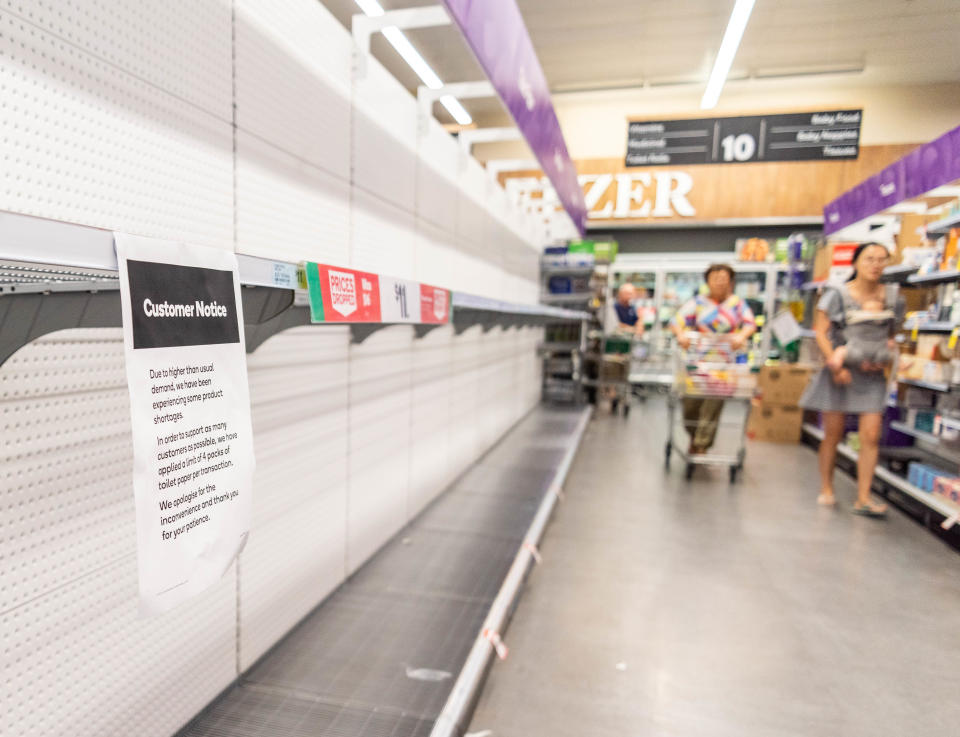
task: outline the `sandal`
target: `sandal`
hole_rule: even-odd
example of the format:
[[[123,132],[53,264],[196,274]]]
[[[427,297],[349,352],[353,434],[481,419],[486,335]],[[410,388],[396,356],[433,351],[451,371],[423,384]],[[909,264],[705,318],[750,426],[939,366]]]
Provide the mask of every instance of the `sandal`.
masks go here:
[[[834,507],[838,504],[834,494],[829,494],[820,493],[817,498],[817,504],[821,506],[830,507]]]
[[[888,506],[883,504],[879,505],[870,502],[862,505],[858,503],[854,504],[851,510],[853,514],[874,518],[882,518],[886,517]]]

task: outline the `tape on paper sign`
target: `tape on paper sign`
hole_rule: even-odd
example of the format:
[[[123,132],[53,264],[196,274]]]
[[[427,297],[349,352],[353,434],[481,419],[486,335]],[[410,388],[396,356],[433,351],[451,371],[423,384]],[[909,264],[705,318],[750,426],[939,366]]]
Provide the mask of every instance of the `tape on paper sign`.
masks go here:
[[[522,547],[528,551],[531,555],[537,564],[542,563],[542,557],[537,547],[532,543],[528,541],[525,541]]]
[[[941,528],[945,530],[951,529],[960,519],[960,510],[946,519],[941,523]]]
[[[133,486],[136,514],[138,567],[141,611],[149,615],[167,611],[217,583],[245,545],[251,524],[254,458],[240,288],[236,256],[232,252],[115,233],[119,269],[126,377],[129,391],[133,447]]]
[[[489,641],[493,646],[500,660],[504,660],[507,658],[509,651],[507,646],[503,642],[499,634],[488,628],[483,630],[482,636]]]

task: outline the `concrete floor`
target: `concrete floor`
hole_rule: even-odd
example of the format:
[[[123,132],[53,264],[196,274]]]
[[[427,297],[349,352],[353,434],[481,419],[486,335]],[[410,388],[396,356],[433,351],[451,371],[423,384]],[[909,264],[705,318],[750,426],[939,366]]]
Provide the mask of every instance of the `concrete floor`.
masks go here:
[[[560,505],[542,543],[543,563],[533,572],[505,638],[511,655],[492,667],[469,732],[492,731],[491,737],[591,737],[637,735],[691,737],[960,735],[960,555],[894,509],[885,522],[856,517],[849,512],[855,489],[847,476],[838,472],[839,510],[818,508],[815,453],[802,446],[750,444],[742,481],[729,485],[726,470],[698,469],[692,483],[685,482],[677,458],[669,471],[664,469],[665,406],[654,399],[635,408],[627,421],[600,411],[590,425],[568,479],[565,502]]]

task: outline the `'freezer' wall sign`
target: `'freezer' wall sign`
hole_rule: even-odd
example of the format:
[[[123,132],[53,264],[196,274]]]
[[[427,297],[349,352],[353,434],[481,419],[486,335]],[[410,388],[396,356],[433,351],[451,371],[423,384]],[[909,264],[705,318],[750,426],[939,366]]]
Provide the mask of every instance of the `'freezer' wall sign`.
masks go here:
[[[626,166],[649,166],[740,163],[763,161],[784,161],[854,159],[858,157],[862,110],[838,110],[820,112],[660,121],[631,121],[628,126]]]
[[[245,545],[250,526],[254,459],[241,304],[236,256],[231,252],[122,234],[115,234],[120,278],[126,371],[130,400],[133,446],[133,479],[137,524],[139,581],[142,610],[150,615],[164,611],[216,584]]]

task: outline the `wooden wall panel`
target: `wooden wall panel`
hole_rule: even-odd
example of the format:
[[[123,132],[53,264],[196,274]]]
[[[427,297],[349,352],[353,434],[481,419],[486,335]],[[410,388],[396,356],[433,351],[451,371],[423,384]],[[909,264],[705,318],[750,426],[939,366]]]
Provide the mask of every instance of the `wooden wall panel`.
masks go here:
[[[693,179],[693,187],[687,199],[697,212],[693,217],[682,217],[675,213],[670,217],[590,219],[591,226],[682,222],[686,224],[715,220],[822,216],[822,210],[825,204],[915,148],[917,143],[875,146],[861,146],[859,159],[842,161],[776,162],[706,165],[687,167],[625,167],[623,158],[579,160],[575,162],[579,174],[649,174],[653,183],[648,190],[652,201],[657,172],[684,172]],[[614,182],[591,210],[598,211],[616,201],[618,184],[615,177]],[[510,177],[542,176],[536,171],[504,173],[500,175],[501,183]]]

